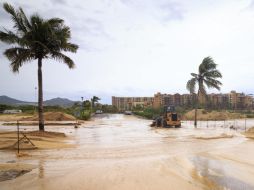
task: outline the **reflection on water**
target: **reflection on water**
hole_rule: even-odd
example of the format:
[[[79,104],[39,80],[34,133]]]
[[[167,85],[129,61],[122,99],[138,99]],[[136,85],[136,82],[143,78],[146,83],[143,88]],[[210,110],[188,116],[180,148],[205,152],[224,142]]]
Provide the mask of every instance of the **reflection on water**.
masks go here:
[[[44,178],[44,171],[45,173],[44,168],[44,161],[45,160],[41,159],[39,161],[38,172],[39,170],[38,175],[39,178]]]
[[[200,175],[206,177],[212,181],[213,182],[223,187],[223,189],[238,190],[253,190],[254,186],[248,184],[240,180],[233,177],[231,177],[234,172],[236,172],[233,167],[222,161],[208,158],[199,156],[197,156],[192,158],[192,160],[197,171]]]

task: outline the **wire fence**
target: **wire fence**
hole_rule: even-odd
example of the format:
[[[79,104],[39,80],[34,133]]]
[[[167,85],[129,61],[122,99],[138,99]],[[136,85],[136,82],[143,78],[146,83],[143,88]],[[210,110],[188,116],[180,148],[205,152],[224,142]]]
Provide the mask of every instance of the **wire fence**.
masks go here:
[[[200,128],[219,128],[217,127],[224,128],[228,128],[234,130],[238,130],[247,131],[249,128],[254,127],[254,119],[235,119],[231,120],[211,120],[201,121],[197,121],[197,127]],[[182,121],[182,125],[189,126],[194,126],[194,121],[186,120],[188,121]]]

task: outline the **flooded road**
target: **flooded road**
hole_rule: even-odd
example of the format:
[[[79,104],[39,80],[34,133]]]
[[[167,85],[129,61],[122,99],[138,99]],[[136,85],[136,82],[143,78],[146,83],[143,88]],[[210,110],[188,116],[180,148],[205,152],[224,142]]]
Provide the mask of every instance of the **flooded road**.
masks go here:
[[[187,123],[183,123],[183,127],[179,129],[171,129],[151,128],[149,125],[151,121],[131,116],[118,114],[110,115],[104,115],[97,116],[79,128],[75,129],[71,126],[46,126],[46,130],[62,132],[66,133],[70,137],[67,142],[75,145],[75,147],[43,150],[24,151],[30,156],[17,158],[15,152],[7,151],[0,151],[0,163],[13,162],[23,164],[32,164],[36,166],[32,171],[14,179],[0,182],[0,189],[77,189],[92,190],[137,189],[160,190],[169,189],[173,190],[184,189],[190,190],[193,189],[218,189],[247,190],[254,189],[254,140],[248,140],[238,132],[222,128],[201,128],[195,129]],[[12,126],[0,126],[0,131],[12,130]],[[26,128],[37,129],[30,126]]]

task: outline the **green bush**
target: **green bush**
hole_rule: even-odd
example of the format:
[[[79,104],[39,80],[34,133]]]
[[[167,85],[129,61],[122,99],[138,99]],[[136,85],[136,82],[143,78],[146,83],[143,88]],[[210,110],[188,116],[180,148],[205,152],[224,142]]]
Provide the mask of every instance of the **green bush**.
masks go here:
[[[207,114],[207,111],[206,110],[202,110],[202,114]]]
[[[249,118],[254,118],[254,114],[246,114],[246,117]]]
[[[133,111],[133,114],[149,119],[153,119],[158,116],[162,113],[162,109],[155,109],[151,107],[149,107],[147,108],[142,111]]]
[[[87,110],[85,110],[81,112],[80,119],[85,120],[89,120],[91,117],[91,111]]]

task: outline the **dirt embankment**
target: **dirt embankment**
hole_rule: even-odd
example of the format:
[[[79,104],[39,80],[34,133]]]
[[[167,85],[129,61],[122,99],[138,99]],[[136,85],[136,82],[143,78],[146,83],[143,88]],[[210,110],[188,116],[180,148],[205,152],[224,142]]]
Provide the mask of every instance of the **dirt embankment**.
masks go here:
[[[21,120],[32,117],[34,115],[28,114],[20,113],[22,114],[0,114],[0,121],[4,122],[8,122],[13,121]]]
[[[236,113],[232,113],[227,111],[211,111],[209,112],[203,109],[198,109],[197,112],[197,119],[200,120],[224,120],[235,119],[239,119],[246,118],[245,114]],[[194,120],[195,114],[195,110],[191,110],[182,116],[182,119],[185,120]]]
[[[47,149],[64,148],[68,148],[73,147],[73,144],[69,144],[66,140],[70,139],[70,137],[68,137],[63,133],[58,132],[42,131],[29,131],[31,132],[20,133],[20,141],[19,148],[24,150],[41,149]],[[0,150],[3,149],[13,150],[17,149],[18,144],[17,143],[17,134],[16,130],[11,132],[4,132],[0,133]]]
[[[251,139],[254,139],[254,127],[250,128],[245,132],[241,134],[245,135],[247,138]]]
[[[77,119],[73,116],[62,112],[45,112],[44,115],[44,120],[49,121],[73,121]],[[33,116],[20,119],[22,121],[38,121],[38,115],[35,115]]]
[[[34,115],[25,114],[21,113],[23,114],[1,114],[0,117],[0,121],[6,121],[4,122],[14,121],[18,121],[16,120],[23,121],[38,121],[38,114]],[[47,121],[74,121],[77,119],[73,116],[62,112],[45,112],[44,115],[44,120]]]

